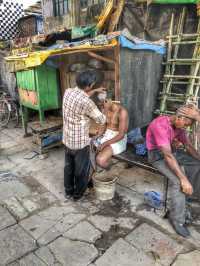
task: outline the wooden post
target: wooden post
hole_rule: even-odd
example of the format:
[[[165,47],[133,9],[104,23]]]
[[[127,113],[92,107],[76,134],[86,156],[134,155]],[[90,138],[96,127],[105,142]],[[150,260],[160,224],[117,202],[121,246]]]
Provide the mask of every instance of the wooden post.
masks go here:
[[[71,19],[71,25],[74,26],[78,26],[80,21],[80,1],[78,0],[74,0],[72,1],[71,2],[71,15],[70,13]]]
[[[28,135],[28,108],[22,105],[22,104],[20,105],[22,116],[22,123],[24,131],[24,137],[27,137]]]
[[[98,60],[113,64],[117,63],[115,62],[117,61],[104,57],[106,56],[99,55],[93,52],[88,52],[88,56],[89,55],[94,58]]]
[[[59,69],[60,82],[61,90],[61,98],[63,98],[66,87],[65,89],[65,71],[64,66],[61,65]]]
[[[115,66],[115,99],[116,101],[120,101],[120,68],[119,70],[120,62],[120,47],[119,42],[118,44],[114,49]]]

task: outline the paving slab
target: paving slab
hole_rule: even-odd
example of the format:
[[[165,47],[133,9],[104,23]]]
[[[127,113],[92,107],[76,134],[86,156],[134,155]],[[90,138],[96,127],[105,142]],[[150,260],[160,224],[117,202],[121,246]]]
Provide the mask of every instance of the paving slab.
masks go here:
[[[47,188],[46,188],[40,184],[41,183],[37,181],[32,175],[28,174],[26,174],[26,175],[22,173],[21,177],[22,176],[23,177],[22,180],[24,183],[25,184],[30,187],[32,192],[30,196],[32,196],[33,194],[33,196],[37,193],[41,194],[48,191]],[[37,166],[33,165],[33,169],[34,168]],[[40,172],[40,170],[36,168],[38,172],[39,170]]]
[[[87,219],[97,228],[104,232],[108,232],[111,228],[111,226],[116,225],[117,225],[120,227],[128,229],[133,229],[138,220],[139,219],[137,219],[130,217],[119,217],[117,218],[108,216],[98,215],[92,215],[94,216],[89,216]]]
[[[102,256],[95,261],[95,265],[98,266],[149,266],[155,266],[155,262],[154,259],[148,256],[143,252],[139,250],[132,246],[124,240],[122,239],[118,239]]]
[[[200,247],[200,233],[194,228],[196,227],[190,226],[188,228],[190,232],[191,235],[190,238],[187,239],[187,242],[191,243],[192,245],[196,245],[195,246],[198,250]]]
[[[40,208],[39,204],[36,203],[30,199],[27,199],[23,200],[22,204],[26,210],[30,213],[31,213],[39,209],[40,209]]]
[[[10,177],[12,178],[6,177],[8,178],[4,178],[4,180],[0,180],[0,201],[7,199],[14,196],[18,197],[22,197],[31,194],[31,191],[29,187],[24,184],[15,177]]]
[[[0,230],[6,229],[5,228],[10,226],[16,224],[16,221],[13,216],[9,213],[7,209],[2,207],[1,205],[0,208]]]
[[[172,265],[173,266],[189,266],[187,265],[195,266],[199,266],[200,264],[200,251],[196,250],[195,251],[184,254],[182,254],[178,255],[177,259],[176,260]]]
[[[120,185],[125,186],[134,190],[142,194],[147,191],[154,190],[161,192],[163,192],[163,177],[160,175],[153,173],[142,168],[140,168],[136,166],[129,168],[120,173],[119,177],[118,182]]]
[[[62,266],[61,265],[57,260],[54,255],[49,248],[45,246],[46,247],[42,247],[36,251],[35,252],[36,255],[41,259],[48,265],[56,265],[58,266],[58,265]]]
[[[36,240],[38,239],[44,234],[51,228],[55,225],[56,221],[48,219],[46,219],[38,215],[34,215],[21,221],[20,224],[31,236]]]
[[[78,205],[82,208],[84,209],[84,211],[91,215],[96,213],[100,210],[99,206],[90,201],[81,201],[77,202],[77,204]]]
[[[96,248],[91,244],[81,242],[77,241],[72,241],[68,239],[64,238],[60,237],[62,238],[59,238],[53,242],[48,246],[60,263],[64,266],[85,266],[89,264],[98,256],[98,252]]]
[[[138,219],[131,218],[127,217],[120,217],[114,220],[114,224],[120,225],[118,226],[120,227],[128,229],[133,229],[138,221]]]
[[[51,226],[53,227],[48,228],[46,232],[43,232],[41,236],[37,238],[37,244],[40,246],[45,246],[56,239],[60,236],[62,236],[62,232],[58,231],[55,227],[56,226]]]
[[[63,201],[65,200],[64,193],[63,179],[64,159],[64,153],[63,156],[63,162],[61,166],[57,160],[56,162],[56,168],[54,167],[55,163],[55,159],[50,165],[49,162],[47,167],[40,170],[41,171],[36,171],[32,172],[32,174],[36,180],[38,180],[43,186],[48,188],[48,190],[52,193],[59,199]]]
[[[19,200],[23,206],[29,213],[30,214],[36,211],[38,211],[48,207],[49,206],[58,201],[58,199],[51,193],[47,191],[43,193],[41,193],[35,192],[28,196],[21,198],[19,198]]]
[[[72,240],[76,240],[83,241],[91,243],[95,243],[96,240],[100,238],[102,233],[89,223],[87,221],[83,221],[81,222],[66,232],[63,236]]]
[[[20,225],[26,230],[37,240],[40,245],[44,245],[55,239],[70,228],[76,224],[85,217],[85,214],[83,214],[77,213],[77,209],[74,207],[72,203],[67,203],[60,206],[53,206],[46,209],[26,219],[20,222]]]
[[[130,209],[132,212],[136,212],[138,206],[144,203],[144,199],[143,195],[140,194],[128,188],[124,187],[120,185],[118,185],[116,186],[116,190],[118,194],[118,195],[122,197],[124,201],[125,201],[130,205]]]
[[[65,205],[61,206],[54,206],[47,208],[47,209],[40,212],[37,214],[41,217],[48,220],[57,221],[64,217],[68,214],[71,213],[77,213],[78,211],[72,203],[66,203]]]
[[[22,229],[19,225],[15,225],[13,226],[8,228],[2,231],[0,231],[0,259],[1,265],[6,265],[6,264],[14,261],[28,253],[36,249],[36,244],[33,238],[31,238],[29,234]]]
[[[14,139],[14,141],[10,142],[12,141],[4,142],[2,146],[2,151],[3,155],[5,155],[7,156],[15,154],[20,153],[23,151],[30,150],[31,148],[31,141],[30,141],[26,139]]]
[[[140,211],[138,211],[137,214],[139,217],[144,218],[152,222],[162,228],[163,230],[168,232],[170,236],[172,236],[176,239],[183,242],[187,249],[188,244],[189,245],[191,245],[197,248],[200,248],[200,233],[196,231],[194,227],[190,226],[188,228],[191,234],[191,237],[187,238],[188,239],[183,238],[177,234],[176,233],[171,225],[168,220],[169,219],[164,219],[158,212],[158,214],[152,211],[142,210]]]
[[[15,169],[16,165],[15,163],[11,161],[5,156],[2,156],[0,153],[0,159],[1,171],[8,171],[8,170],[10,171],[14,169]],[[0,148],[0,152],[2,152],[1,147]]]
[[[76,212],[76,210],[71,204],[67,204],[64,206],[53,206],[46,209],[20,222],[20,225],[31,234],[34,238],[34,239],[38,239],[43,235],[46,233],[58,222],[69,213]],[[57,232],[57,230],[53,230],[55,231]],[[57,237],[57,233],[56,234]]]
[[[86,214],[80,213],[72,213],[68,214],[62,219],[57,223],[56,223],[55,227],[59,232],[63,233],[70,229],[71,228],[75,225],[79,223],[82,220],[86,218]]]
[[[99,215],[95,215],[88,217],[88,221],[89,221],[97,228],[104,232],[108,232],[113,224],[114,224],[114,217],[105,216]]]
[[[149,210],[150,211],[144,210],[140,210],[142,211],[138,211],[137,214],[139,217],[144,218],[156,224],[162,228],[167,231],[171,234],[176,234],[174,230],[170,224],[168,220],[169,219],[165,219],[161,216],[153,211]]]
[[[27,217],[29,213],[28,212],[21,204],[16,197],[12,197],[8,199],[3,201],[3,202],[8,209],[14,216],[17,220],[21,220]]]
[[[153,227],[149,225],[144,223],[138,227],[129,234],[128,233],[127,237],[124,239],[134,246],[145,251],[145,252],[154,254],[155,256],[159,258],[162,264],[167,266],[171,264],[177,255],[179,253],[183,250],[183,246],[179,244],[178,243],[178,242],[172,239],[167,235],[166,235]]]
[[[11,266],[20,266],[19,262],[17,261],[9,264],[7,265]]]
[[[47,264],[42,261],[42,260],[32,253],[28,255],[23,258],[19,261],[19,266],[46,266]]]

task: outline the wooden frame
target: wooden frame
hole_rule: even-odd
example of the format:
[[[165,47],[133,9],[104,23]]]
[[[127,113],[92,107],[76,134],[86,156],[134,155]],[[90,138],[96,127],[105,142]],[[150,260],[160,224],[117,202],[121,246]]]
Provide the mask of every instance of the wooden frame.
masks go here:
[[[113,64],[114,66],[115,86],[114,94],[115,98],[116,101],[120,101],[120,66],[119,68],[120,60],[120,48],[119,43],[117,46],[111,47],[106,47],[98,48],[96,49],[92,48],[81,50],[72,51],[61,54],[60,56],[65,55],[70,55],[80,53],[85,53],[91,57],[101,61],[105,62],[109,64]],[[66,88],[64,78],[65,80],[65,74],[64,65],[63,63],[59,69],[60,71],[60,83],[62,95],[63,95]],[[113,55],[113,59],[108,58],[105,56],[98,54],[98,52],[103,52],[108,51],[111,50],[112,50],[114,54]]]
[[[69,0],[53,0],[53,13],[55,17],[58,16],[63,16],[69,12]],[[65,6],[66,3],[66,8]]]

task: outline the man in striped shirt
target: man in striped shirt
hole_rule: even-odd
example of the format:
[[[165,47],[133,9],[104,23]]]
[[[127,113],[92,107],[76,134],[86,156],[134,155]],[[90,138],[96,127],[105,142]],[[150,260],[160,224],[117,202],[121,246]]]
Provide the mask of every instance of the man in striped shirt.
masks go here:
[[[104,125],[106,122],[106,117],[99,110],[95,104],[90,98],[93,94],[101,92],[106,89],[100,87],[103,80],[103,75],[95,71],[86,71],[77,75],[76,79],[77,87],[70,89],[66,89],[63,100],[63,142],[65,146],[65,156],[64,179],[65,194],[67,198],[73,196],[74,200],[81,198],[89,183],[88,177],[90,166],[90,142],[89,133],[90,119],[93,119],[97,123]]]

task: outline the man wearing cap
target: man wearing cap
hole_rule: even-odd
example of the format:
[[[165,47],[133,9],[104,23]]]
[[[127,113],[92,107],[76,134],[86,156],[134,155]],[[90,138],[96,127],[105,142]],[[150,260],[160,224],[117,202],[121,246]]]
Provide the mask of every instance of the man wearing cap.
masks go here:
[[[193,122],[193,120],[182,115],[179,109],[175,115],[169,116],[164,115],[158,117],[151,122],[147,130],[146,138],[148,153],[148,159],[169,181],[169,197],[170,201],[169,212],[169,218],[170,222],[177,233],[184,237],[188,237],[190,233],[186,226],[186,196],[189,195],[199,196],[200,188],[200,154],[195,150],[187,136],[185,128],[191,126]]]

